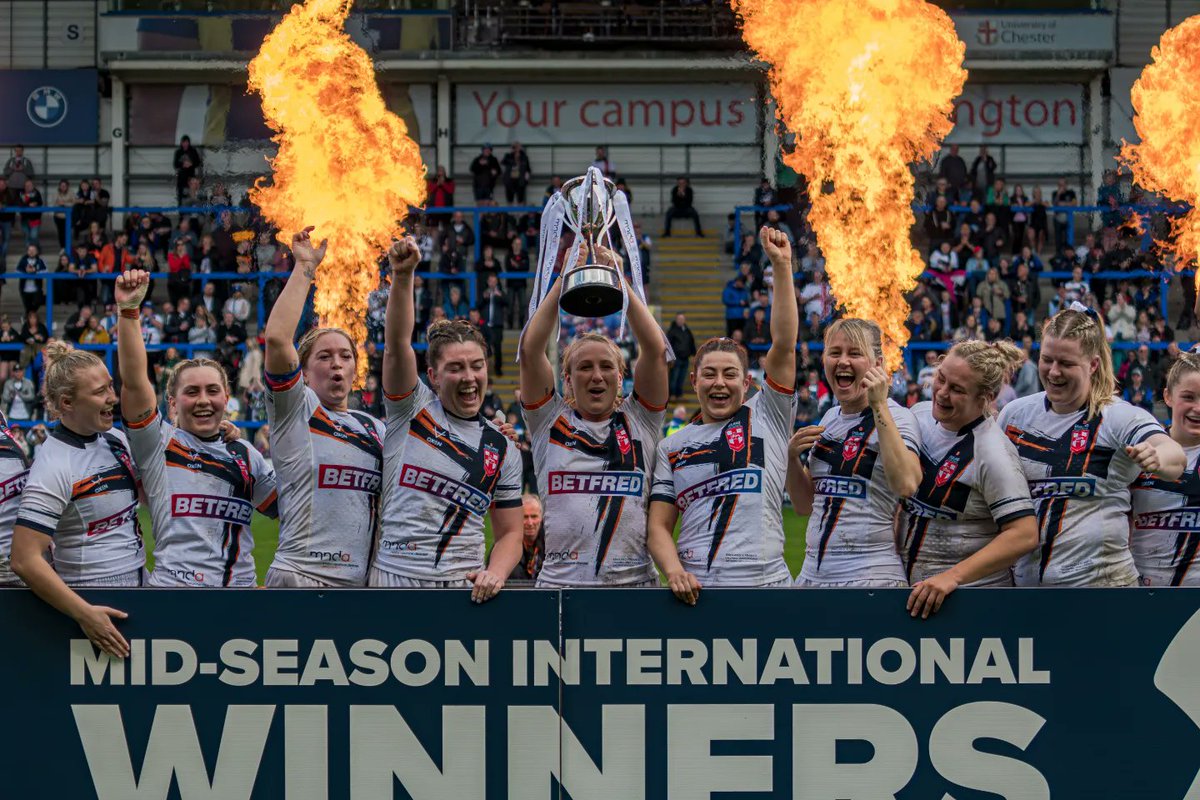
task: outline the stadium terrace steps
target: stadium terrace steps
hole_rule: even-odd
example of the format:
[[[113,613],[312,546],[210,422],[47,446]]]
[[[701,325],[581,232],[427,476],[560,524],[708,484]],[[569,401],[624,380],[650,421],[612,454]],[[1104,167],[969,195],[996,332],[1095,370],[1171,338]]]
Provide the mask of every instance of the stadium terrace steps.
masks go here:
[[[731,273],[728,256],[724,253],[719,233],[705,229],[705,238],[698,238],[689,230],[684,233],[683,224],[687,221],[678,221],[670,237],[655,237],[651,258],[651,300],[660,307],[660,320],[665,330],[679,311],[684,313],[698,345],[709,337],[723,335],[725,331],[724,307],[721,301],[722,290]],[[683,399],[690,411],[696,411],[696,400],[688,385]]]

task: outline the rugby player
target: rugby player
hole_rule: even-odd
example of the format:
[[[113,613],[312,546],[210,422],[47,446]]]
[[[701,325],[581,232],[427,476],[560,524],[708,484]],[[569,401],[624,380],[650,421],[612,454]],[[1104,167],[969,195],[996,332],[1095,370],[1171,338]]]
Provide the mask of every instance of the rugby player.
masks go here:
[[[111,620],[126,618],[126,613],[104,606],[93,606],[76,594],[72,587],[136,587],[142,584],[145,553],[137,517],[139,483],[125,434],[112,428],[116,397],[111,376],[103,362],[93,353],[75,350],[65,342],[51,341],[44,349],[46,364],[43,393],[48,408],[59,420],[36,453],[21,500],[13,535],[11,568],[39,597],[77,622],[92,642],[116,657],[128,656],[128,644]]]
[[[28,477],[30,461],[24,449],[20,447],[10,432],[7,418],[0,411],[0,587],[11,586],[23,586],[22,582],[10,569],[10,556],[12,544],[12,534],[20,502],[20,496]]]
[[[280,528],[278,548],[264,584],[270,587],[349,587],[365,585],[371,549],[377,528],[382,475],[383,422],[365,413],[349,410],[347,403],[357,371],[357,343],[341,328],[317,327],[304,334],[296,346],[292,342],[326,245],[313,246],[310,227],[293,236],[292,249],[296,264],[267,321],[265,362],[271,455],[278,482]]]
[[[1182,353],[1168,372],[1163,398],[1171,410],[1170,437],[1184,449],[1187,467],[1177,481],[1143,474],[1133,485],[1131,548],[1142,586],[1200,586],[1200,569],[1193,569],[1200,543],[1200,477],[1197,473],[1200,459],[1200,353]]]
[[[521,454],[514,443],[479,413],[488,383],[488,347],[479,328],[464,320],[434,322],[427,331],[428,386],[419,379],[416,356],[411,344],[414,324],[413,273],[421,257],[415,239],[397,241],[388,252],[393,279],[388,299],[382,383],[387,411],[387,431],[384,444],[385,480],[389,488],[385,495],[379,543],[368,581],[369,586],[442,588],[471,587],[473,602],[483,602],[496,595],[521,557]],[[489,564],[485,567],[484,514],[491,515],[494,544]]]
[[[545,351],[558,327],[561,280],[555,282],[527,324],[520,346],[520,383],[523,414],[530,439],[544,513],[546,551],[536,585],[550,587],[591,586],[658,586],[658,580],[647,549],[645,508],[668,394],[668,370],[664,333],[636,292],[628,291],[628,321],[640,353],[633,370],[632,396],[621,398],[625,369],[624,357],[615,342],[598,332],[577,336],[561,353],[562,394],[556,390],[554,369]],[[597,260],[622,270],[621,259],[605,247],[597,247]],[[588,263],[587,247],[581,249],[579,263]]]
[[[905,587],[909,586],[896,545],[894,521],[899,500],[913,496],[921,483],[920,434],[914,414],[888,397],[892,379],[884,366],[881,331],[876,322],[845,317],[831,324],[824,337],[823,365],[827,381],[838,403],[825,413],[819,425],[800,430],[794,435],[788,467],[789,494],[798,514],[809,514],[805,558],[796,585],[811,587]],[[797,458],[804,446],[811,446],[806,467]]]
[[[911,615],[925,618],[939,610],[948,595],[961,586],[1013,586],[1011,565],[1038,545],[1038,537],[1032,502],[1016,450],[989,412],[1002,385],[1025,360],[1025,353],[1008,340],[992,342],[968,341],[955,344],[934,371],[933,400],[916,404],[911,409],[920,427],[922,479],[917,493],[903,502],[900,531],[907,578],[914,584],[907,603]]]
[[[276,475],[259,452],[242,439],[224,441],[221,426],[230,392],[225,371],[217,362],[204,358],[183,360],[173,368],[165,389],[174,426],[158,413],[155,388],[147,373],[147,358],[137,312],[149,286],[149,273],[133,269],[115,280],[115,298],[122,311],[118,321],[118,348],[121,382],[121,404],[129,443],[141,477],[153,522],[155,567],[147,583],[160,587],[245,587],[257,584],[250,521],[254,508],[269,516],[276,516]]]
[[[1148,412],[1115,397],[1112,355],[1099,314],[1077,303],[1047,320],[1043,327],[1038,372],[1045,391],[1013,401],[1003,408],[997,421],[1016,446],[1036,509],[1040,546],[1015,564],[1014,575],[1017,586],[1065,586],[1120,587],[1137,585],[1138,574],[1129,544],[1130,487],[1143,471],[1168,482],[1180,478],[1187,464],[1183,449]]]
[[[785,540],[781,517],[788,447],[795,417],[795,345],[798,329],[798,308],[793,291],[775,291],[772,300],[771,326],[772,344],[764,359],[764,384],[754,396],[745,400],[751,385],[746,349],[729,338],[713,338],[703,343],[696,353],[691,380],[700,402],[700,413],[691,423],[659,444],[649,513],[648,536],[650,550],[676,598],[694,605],[702,586],[788,587],[792,579],[783,555]],[[792,251],[787,237],[782,232],[763,226],[759,237],[773,267],[777,287],[792,286]],[[671,535],[682,514],[678,545]]]

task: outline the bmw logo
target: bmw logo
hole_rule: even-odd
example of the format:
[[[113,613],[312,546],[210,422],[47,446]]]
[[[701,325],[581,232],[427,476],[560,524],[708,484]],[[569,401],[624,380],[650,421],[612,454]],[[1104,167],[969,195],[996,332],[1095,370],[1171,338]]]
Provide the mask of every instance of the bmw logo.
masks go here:
[[[57,126],[65,120],[68,112],[68,104],[66,96],[56,88],[51,86],[43,86],[36,89],[29,95],[26,105],[27,116],[36,125],[43,128],[51,128]]]

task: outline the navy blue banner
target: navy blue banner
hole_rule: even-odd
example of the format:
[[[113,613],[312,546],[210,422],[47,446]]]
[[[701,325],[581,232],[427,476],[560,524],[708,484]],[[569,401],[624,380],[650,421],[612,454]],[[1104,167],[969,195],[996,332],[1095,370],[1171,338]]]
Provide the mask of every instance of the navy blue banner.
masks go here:
[[[478,607],[461,591],[87,591],[87,598],[131,613],[120,625],[134,652],[122,663],[99,655],[73,624],[22,590],[0,590],[0,631],[7,646],[0,668],[11,732],[0,754],[5,796],[26,798],[364,800],[387,798],[631,800],[738,798],[969,800],[1073,798],[1183,800],[1200,796],[1200,590],[961,590],[928,622],[906,617],[903,591],[705,591],[697,608],[683,607],[662,590],[508,591]]]
[[[97,143],[99,120],[99,90],[96,69],[74,69],[70,70],[0,70],[0,142],[11,144],[40,145],[84,145]]]

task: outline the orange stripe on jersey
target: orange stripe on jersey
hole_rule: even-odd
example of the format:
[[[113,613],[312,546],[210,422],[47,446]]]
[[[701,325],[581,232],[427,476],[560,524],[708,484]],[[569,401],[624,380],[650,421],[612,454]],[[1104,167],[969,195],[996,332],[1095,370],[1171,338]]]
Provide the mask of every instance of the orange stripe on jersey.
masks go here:
[[[409,391],[394,395],[384,392],[384,396],[387,400],[395,402],[403,400],[411,396],[416,391],[416,386],[409,390]]]
[[[439,428],[436,422],[431,415],[426,409],[422,409],[418,414],[415,421],[426,427],[436,440],[443,443],[460,456],[468,455],[450,439],[438,433]],[[409,434],[425,442],[425,435],[417,432],[410,426]]]
[[[258,506],[258,510],[264,514],[268,508],[269,509],[272,504],[277,502],[278,498],[277,491],[273,491],[263,503]]]
[[[136,422],[126,421],[124,423],[125,427],[129,429],[139,430],[145,428],[158,419],[159,415],[157,409],[153,409],[149,415],[145,419]]]
[[[1005,433],[1009,439],[1015,443],[1019,441],[1024,433],[1023,430],[1011,425],[1005,428]],[[1024,447],[1045,452],[1051,451],[1049,447],[1037,444],[1030,441],[1021,441],[1020,444]]]
[[[556,420],[553,429],[569,439],[588,445],[594,445],[595,443],[588,439],[573,432],[565,417],[559,416]],[[565,444],[558,442],[554,442],[552,438],[551,443],[566,448]]]
[[[659,405],[655,405],[651,404],[635,393],[635,398],[644,408],[653,413],[661,412],[665,410],[667,405],[666,403]]]
[[[774,390],[782,394],[790,395],[794,394],[794,388],[790,387],[786,387],[776,382],[768,375],[764,374],[764,378],[767,385]]]
[[[180,456],[187,461],[192,461],[205,464],[221,469],[227,468],[225,464],[205,457],[200,452],[193,452],[179,444],[175,439],[171,439],[167,447],[167,452],[173,452]],[[177,468],[183,468],[175,464],[170,464],[168,461],[168,466],[173,466]]]
[[[550,390],[543,398],[531,403],[522,402],[521,404],[524,409],[531,410],[535,410],[542,407],[551,400],[554,394],[553,390]]]

